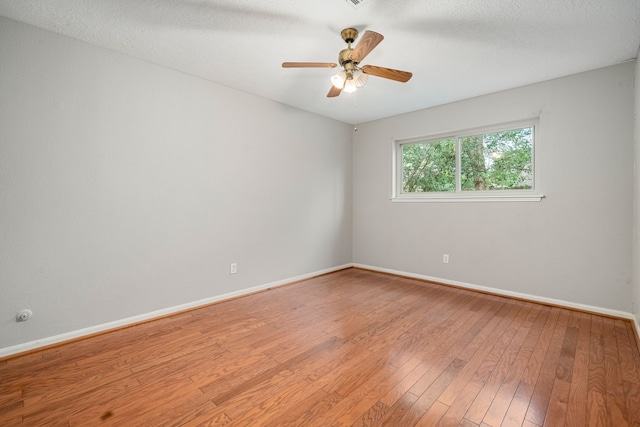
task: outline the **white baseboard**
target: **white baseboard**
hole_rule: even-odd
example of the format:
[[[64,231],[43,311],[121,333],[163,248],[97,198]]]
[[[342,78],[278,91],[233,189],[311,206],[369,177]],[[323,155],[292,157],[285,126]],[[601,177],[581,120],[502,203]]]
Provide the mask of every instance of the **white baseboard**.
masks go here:
[[[636,324],[636,330],[638,330],[638,319],[631,313],[601,307],[593,306],[567,301],[510,291],[446,279],[382,268],[366,265],[354,263],[353,267],[391,274],[406,277],[419,279],[483,292],[537,302],[544,304],[548,304],[615,317],[633,320]]]
[[[0,348],[0,358],[22,353],[40,348],[49,346],[112,330],[187,310],[196,308],[229,299],[267,289],[285,285],[317,276],[352,267],[352,263],[335,267],[261,285],[204,299],[162,309],[86,328],[65,333],[5,348]]]
[[[590,312],[633,320],[639,344],[640,342],[640,320],[634,314],[621,311],[532,295],[434,277],[361,264],[355,263],[339,266],[249,288],[163,309],[95,326],[0,349],[0,358],[18,354],[44,347],[61,343],[139,323],[172,314],[267,289],[285,285],[317,276],[352,267],[423,280],[510,297]]]

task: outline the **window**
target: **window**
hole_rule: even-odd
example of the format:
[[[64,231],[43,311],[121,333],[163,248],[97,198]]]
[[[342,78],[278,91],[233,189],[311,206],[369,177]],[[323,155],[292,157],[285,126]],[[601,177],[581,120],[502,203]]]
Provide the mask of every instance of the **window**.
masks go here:
[[[394,201],[487,200],[540,200],[543,196],[534,194],[534,139],[537,122],[531,121],[489,128],[485,128],[439,136],[395,141],[394,180]]]

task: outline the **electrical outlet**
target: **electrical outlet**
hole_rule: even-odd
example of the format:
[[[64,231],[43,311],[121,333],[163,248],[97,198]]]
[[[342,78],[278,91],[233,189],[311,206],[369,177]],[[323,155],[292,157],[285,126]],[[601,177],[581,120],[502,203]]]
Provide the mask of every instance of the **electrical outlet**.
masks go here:
[[[230,274],[236,274],[237,272],[237,263],[231,263],[230,266]]]
[[[449,262],[449,255],[447,254],[443,254],[443,263],[448,264]]]

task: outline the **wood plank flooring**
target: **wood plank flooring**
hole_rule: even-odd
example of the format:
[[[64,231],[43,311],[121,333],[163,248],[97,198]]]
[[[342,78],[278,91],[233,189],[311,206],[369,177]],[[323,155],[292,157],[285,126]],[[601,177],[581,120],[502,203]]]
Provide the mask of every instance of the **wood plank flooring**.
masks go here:
[[[497,427],[502,426],[640,426],[640,356],[632,325],[627,321],[458,289],[357,269],[349,269],[0,362],[0,425],[7,426],[429,426]]]

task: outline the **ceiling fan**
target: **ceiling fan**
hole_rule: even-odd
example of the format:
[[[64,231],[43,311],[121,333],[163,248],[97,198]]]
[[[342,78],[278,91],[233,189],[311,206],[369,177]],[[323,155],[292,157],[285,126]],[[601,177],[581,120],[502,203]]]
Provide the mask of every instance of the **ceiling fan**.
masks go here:
[[[412,77],[412,73],[404,71],[371,65],[358,66],[359,64],[384,38],[381,34],[367,30],[355,48],[350,46],[358,36],[358,31],[353,28],[347,28],[341,31],[341,38],[347,43],[348,47],[340,52],[338,57],[339,63],[344,69],[331,77],[332,86],[326,97],[337,97],[343,90],[348,93],[354,92],[366,83],[369,75],[375,76],[405,83]],[[282,68],[333,68],[339,65],[335,63],[313,62],[283,62]]]

